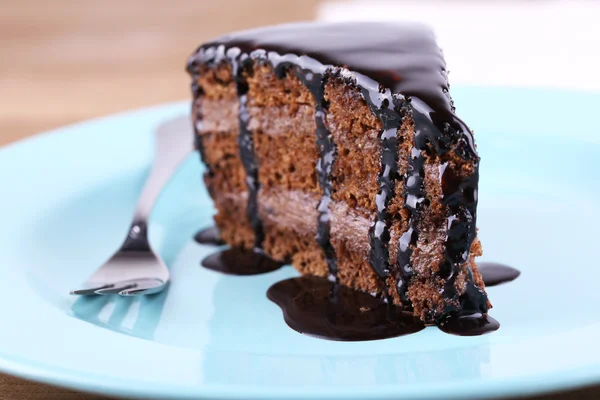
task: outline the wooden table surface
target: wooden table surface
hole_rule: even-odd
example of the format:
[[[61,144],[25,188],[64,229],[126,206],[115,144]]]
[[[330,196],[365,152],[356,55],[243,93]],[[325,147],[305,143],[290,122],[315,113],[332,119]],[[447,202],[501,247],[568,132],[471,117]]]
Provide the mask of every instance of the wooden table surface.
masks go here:
[[[62,125],[129,109],[189,98],[189,80],[184,71],[185,59],[201,41],[228,31],[273,23],[314,18],[317,0],[288,1],[278,0],[163,0],[99,0],[95,1],[57,0],[45,2],[34,0],[0,0],[0,146]],[[30,382],[0,374],[0,399],[98,399],[102,398]],[[572,394],[545,396],[546,399],[570,398],[587,399],[600,398],[600,389],[585,389]]]
[[[314,19],[317,0],[294,2],[266,0],[145,0],[56,0],[45,2],[34,0],[0,0],[0,145],[49,129],[70,123],[129,109],[189,98],[189,79],[184,70],[187,57],[202,41],[233,30],[281,22]]]

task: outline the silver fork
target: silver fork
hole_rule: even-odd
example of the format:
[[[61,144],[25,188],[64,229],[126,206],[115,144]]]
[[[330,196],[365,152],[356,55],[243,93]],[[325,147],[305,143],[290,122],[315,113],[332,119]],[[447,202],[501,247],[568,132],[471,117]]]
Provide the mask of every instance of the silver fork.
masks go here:
[[[154,252],[148,238],[148,219],[155,203],[163,188],[185,157],[192,151],[192,129],[190,117],[181,117],[163,124],[156,130],[156,151],[154,163],[139,200],[126,238],[120,249],[104,264],[97,270],[83,283],[82,287],[71,291],[71,295],[99,295],[118,294],[122,296],[127,296],[157,293],[164,289],[168,283],[170,278],[169,272],[160,256]]]

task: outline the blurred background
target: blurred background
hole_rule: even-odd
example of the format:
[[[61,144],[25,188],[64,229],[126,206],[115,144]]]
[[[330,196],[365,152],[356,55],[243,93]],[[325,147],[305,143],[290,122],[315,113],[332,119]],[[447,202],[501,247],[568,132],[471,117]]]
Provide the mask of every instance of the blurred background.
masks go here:
[[[600,63],[600,3],[592,0],[519,0],[491,1],[459,0],[354,0],[350,1],[220,0],[69,0],[0,0],[0,145],[61,125],[138,107],[185,99],[189,96],[189,81],[184,69],[186,58],[201,42],[229,31],[282,22],[316,19],[334,21],[353,19],[384,20],[420,20],[435,27],[449,66],[451,83],[552,86],[600,91],[597,67]]]
[[[281,22],[315,19],[317,1],[229,0],[51,0],[0,0],[0,145],[49,129],[70,123],[129,109],[189,98],[189,79],[184,69],[187,57],[201,42],[228,31]]]
[[[184,69],[187,56],[203,41],[230,31],[271,24],[300,20],[418,20],[433,25],[446,56],[452,84],[544,86],[583,90],[600,90],[600,75],[597,71],[600,60],[600,3],[592,0],[508,0],[504,1],[446,0],[351,0],[347,1],[221,0],[0,0],[0,146],[63,125],[130,109],[189,98],[189,79]],[[0,375],[0,399],[89,399],[96,398]],[[600,389],[543,398],[600,398]]]

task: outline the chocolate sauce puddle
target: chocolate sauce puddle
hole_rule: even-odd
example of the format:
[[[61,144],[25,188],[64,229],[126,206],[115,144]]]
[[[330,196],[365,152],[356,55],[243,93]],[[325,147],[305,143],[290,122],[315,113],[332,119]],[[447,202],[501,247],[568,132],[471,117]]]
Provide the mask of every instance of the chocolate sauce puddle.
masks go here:
[[[331,282],[324,278],[306,275],[281,281],[271,286],[267,292],[267,297],[281,308],[287,325],[298,332],[323,339],[341,341],[364,341],[390,338],[415,333],[426,327],[418,318],[396,306],[390,305],[379,298]],[[500,327],[500,323],[488,315],[476,313],[469,315],[449,315],[436,325],[445,333],[463,336],[476,336],[495,331]]]
[[[439,329],[446,333],[461,336],[477,336],[498,330],[500,326],[499,322],[490,316],[479,313],[475,314],[456,317],[450,317],[438,324]]]
[[[368,294],[337,285],[323,278],[306,275],[301,277],[284,280],[277,283],[270,287],[267,293],[267,297],[282,309],[286,323],[293,329],[301,333],[320,338],[339,341],[364,341],[390,338],[415,333],[423,329],[425,325],[410,313],[402,310]]]
[[[339,341],[365,341],[385,339],[415,333],[425,328],[423,322],[409,312],[366,293],[351,289],[324,278],[307,275],[284,280],[273,284],[267,291],[267,297],[282,309],[285,321],[289,327],[301,333],[323,339]],[[267,273],[281,268],[284,264],[276,261],[259,251],[251,251],[238,248],[231,248],[211,254],[200,263],[204,268],[231,275],[253,275]],[[469,315],[449,314],[436,325],[445,333],[462,336],[477,336],[498,330],[501,324],[490,316],[475,312]],[[520,271],[502,264],[490,262],[482,262],[478,266],[487,287],[515,280],[520,275]],[[218,231],[214,226],[199,232],[195,238],[200,244],[222,244]],[[466,310],[476,308],[464,306]]]
[[[270,272],[281,268],[284,264],[274,260],[262,253],[257,251],[245,250],[238,248],[230,248],[212,254],[206,257],[201,263],[202,266],[208,269],[230,275],[256,275]]]
[[[220,237],[220,233],[217,227],[213,226],[202,230],[197,233],[194,237],[195,241],[200,244],[213,245],[219,246],[226,244]]]
[[[516,269],[509,266],[498,263],[490,262],[482,262],[478,264],[478,269],[481,274],[486,287],[496,286],[513,280],[520,276],[520,271]]]

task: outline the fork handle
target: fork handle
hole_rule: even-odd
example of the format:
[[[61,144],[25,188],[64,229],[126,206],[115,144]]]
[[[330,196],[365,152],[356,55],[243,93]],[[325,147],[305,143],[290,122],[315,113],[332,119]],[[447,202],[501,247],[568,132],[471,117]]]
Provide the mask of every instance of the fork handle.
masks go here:
[[[134,220],[130,227],[126,238],[119,252],[150,252],[151,250],[149,243],[148,236],[147,222],[135,219]]]
[[[147,242],[147,222],[154,205],[165,185],[173,175],[177,168],[185,158],[193,150],[193,134],[191,120],[188,116],[183,116],[166,123],[160,126],[157,130],[155,137],[155,157],[151,171],[147,179],[143,190],[136,207],[134,218],[128,237],[138,241],[144,234]]]

